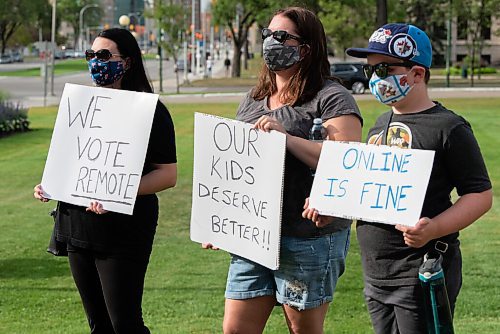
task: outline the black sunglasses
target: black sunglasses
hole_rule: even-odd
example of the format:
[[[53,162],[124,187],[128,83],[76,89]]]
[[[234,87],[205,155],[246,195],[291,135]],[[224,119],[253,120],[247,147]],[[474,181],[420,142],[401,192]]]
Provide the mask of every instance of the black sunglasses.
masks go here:
[[[302,43],[303,39],[297,36],[290,34],[287,32],[283,30],[278,30],[274,31],[270,30],[272,29],[264,28],[261,33],[262,35],[262,40],[264,40],[269,37],[271,36],[277,41],[282,44],[287,40],[289,39],[293,39],[298,41]]]
[[[369,79],[371,78],[374,72],[381,79],[385,79],[388,75],[389,67],[393,66],[394,67],[405,67],[410,68],[414,66],[415,66],[415,64],[410,62],[390,63],[382,62],[374,65],[364,64],[363,67],[363,71],[366,77]]]
[[[108,49],[103,49],[96,51],[94,51],[90,49],[89,49],[85,51],[85,57],[87,61],[89,61],[95,57],[99,60],[101,61],[108,62],[111,57],[116,56],[121,57],[123,56],[119,54],[115,54],[111,53]]]

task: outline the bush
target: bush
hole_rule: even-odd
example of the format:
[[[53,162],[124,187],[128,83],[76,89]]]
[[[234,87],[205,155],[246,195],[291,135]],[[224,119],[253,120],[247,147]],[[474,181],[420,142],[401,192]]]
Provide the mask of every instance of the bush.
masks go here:
[[[482,74],[494,74],[498,71],[495,68],[491,67],[481,67],[480,69],[476,68],[474,69],[474,73],[477,74],[479,73],[479,69],[481,73]]]
[[[27,108],[22,108],[19,104],[15,104],[4,100],[0,100],[0,137],[11,134],[17,132],[23,132],[29,130],[29,121],[27,115]]]

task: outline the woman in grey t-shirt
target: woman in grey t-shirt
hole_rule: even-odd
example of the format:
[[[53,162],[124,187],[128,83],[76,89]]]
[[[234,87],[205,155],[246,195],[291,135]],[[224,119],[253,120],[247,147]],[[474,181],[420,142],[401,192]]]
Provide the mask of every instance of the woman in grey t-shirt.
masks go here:
[[[258,85],[250,91],[238,109],[237,119],[254,124],[255,128],[265,131],[280,131],[287,136],[282,216],[282,235],[280,249],[280,268],[274,271],[239,256],[232,255],[225,296],[224,332],[235,332],[242,329],[248,333],[262,332],[273,308],[277,302],[283,305],[288,326],[291,330],[312,333],[322,333],[324,320],[338,277],[344,272],[344,262],[348,247],[351,221],[339,219],[326,227],[319,228],[312,221],[302,218],[301,214],[305,200],[309,195],[312,183],[311,169],[316,169],[321,149],[321,143],[309,141],[308,134],[315,118],[322,118],[329,140],[360,141],[362,121],[358,108],[351,94],[335,80],[330,80],[330,66],[327,58],[326,39],[322,24],[313,12],[302,8],[292,7],[277,12],[266,29],[262,30],[263,46],[263,55],[266,65],[261,72]]]

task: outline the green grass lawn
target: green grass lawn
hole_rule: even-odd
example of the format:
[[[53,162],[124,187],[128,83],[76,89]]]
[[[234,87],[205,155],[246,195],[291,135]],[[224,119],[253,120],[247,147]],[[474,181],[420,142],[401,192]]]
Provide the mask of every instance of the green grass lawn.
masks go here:
[[[55,203],[42,204],[32,198],[32,188],[40,181],[49,144],[56,112],[55,108],[32,108],[29,114],[33,131],[0,139],[0,214],[0,333],[88,333],[85,316],[65,258],[56,258],[45,252],[52,226],[48,212]],[[235,114],[237,104],[208,104],[204,105],[170,104],[170,108],[176,126],[179,174],[177,187],[160,194],[161,212],[154,248],[146,279],[143,307],[145,320],[153,333],[220,333],[223,314],[225,280],[229,256],[223,251],[205,251],[189,240],[193,144],[193,113],[197,111],[231,117]],[[500,267],[495,263],[500,243],[500,206],[495,204],[494,208],[481,220],[465,230],[461,236],[464,259],[464,282],[457,306],[455,322],[456,333],[497,333],[500,326]],[[358,243],[353,235],[345,273],[338,285],[334,301],[326,318],[326,333],[371,333],[370,323],[362,295],[362,280]],[[449,99],[441,102],[463,115],[471,122],[482,149],[494,186],[500,182],[500,160],[498,156],[500,120],[498,113],[499,98],[493,99]],[[359,101],[365,120],[365,134],[368,127],[385,107],[375,102]],[[287,333],[281,309],[275,308],[264,333]],[[500,199],[496,191],[495,203]]]
[[[57,61],[55,65],[55,75],[60,75],[80,72],[89,70],[88,69],[85,59],[69,59],[67,60]],[[0,76],[8,76],[25,77],[40,76],[40,64],[33,64],[32,68],[10,71],[4,71],[0,72]]]

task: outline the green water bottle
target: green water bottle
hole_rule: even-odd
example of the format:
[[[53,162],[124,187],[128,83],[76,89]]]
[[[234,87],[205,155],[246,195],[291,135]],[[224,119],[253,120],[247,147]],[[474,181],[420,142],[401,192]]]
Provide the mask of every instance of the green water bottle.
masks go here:
[[[431,251],[425,254],[423,262],[419,269],[419,277],[424,293],[425,310],[426,314],[427,330],[429,334],[452,334],[454,333],[452,316],[445,281],[444,273],[442,267],[442,255],[436,251]]]

